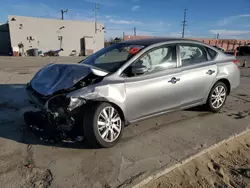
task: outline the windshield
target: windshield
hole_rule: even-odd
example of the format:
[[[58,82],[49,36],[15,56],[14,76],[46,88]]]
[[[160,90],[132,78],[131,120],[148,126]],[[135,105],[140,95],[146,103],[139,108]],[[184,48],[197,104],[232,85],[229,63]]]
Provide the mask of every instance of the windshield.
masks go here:
[[[118,70],[122,65],[130,59],[142,49],[145,47],[141,45],[135,45],[119,43],[117,43],[102,49],[88,57],[88,58],[79,63],[83,64],[88,65],[101,69],[102,69],[108,72],[114,72]]]

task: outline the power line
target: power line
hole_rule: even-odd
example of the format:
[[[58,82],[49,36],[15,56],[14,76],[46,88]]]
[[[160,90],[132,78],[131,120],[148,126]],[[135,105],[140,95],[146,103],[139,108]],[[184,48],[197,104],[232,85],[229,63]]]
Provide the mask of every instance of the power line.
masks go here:
[[[133,28],[125,29],[117,29],[113,28],[109,29],[110,28],[105,28],[105,30],[118,30],[118,31],[131,30],[132,32]]]
[[[136,32],[139,31],[149,32],[156,33],[162,33],[166,31],[157,30],[159,31],[154,30],[150,30],[138,29],[136,27]],[[126,28],[122,29],[110,28],[105,28],[105,30],[113,30],[126,31],[131,30],[131,32],[134,31],[134,28]]]
[[[137,29],[137,31],[149,32],[156,33],[165,33],[166,31],[161,30],[155,31],[157,30],[145,30]]]
[[[182,38],[184,38],[185,34],[185,27],[187,26],[186,22],[187,24],[186,17],[186,13],[187,9],[184,9],[184,20],[182,22]]]

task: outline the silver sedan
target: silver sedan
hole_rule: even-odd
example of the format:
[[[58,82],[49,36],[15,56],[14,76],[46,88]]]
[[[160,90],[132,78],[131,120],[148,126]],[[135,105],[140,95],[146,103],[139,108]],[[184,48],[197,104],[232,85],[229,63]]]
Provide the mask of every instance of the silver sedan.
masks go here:
[[[213,47],[203,43],[191,40],[166,38],[153,38],[149,39],[133,40],[114,44],[99,51],[75,65],[61,65],[56,64],[47,66],[38,72],[31,81],[28,88],[32,102],[41,108],[43,113],[60,127],[58,123],[64,120],[70,125],[68,130],[75,126],[83,127],[84,138],[90,143],[104,147],[110,147],[114,146],[122,135],[124,126],[144,119],[182,109],[185,109],[204,104],[213,112],[218,112],[226,102],[227,96],[239,86],[240,80],[239,63],[234,56],[230,56]],[[80,125],[75,122],[80,119]]]

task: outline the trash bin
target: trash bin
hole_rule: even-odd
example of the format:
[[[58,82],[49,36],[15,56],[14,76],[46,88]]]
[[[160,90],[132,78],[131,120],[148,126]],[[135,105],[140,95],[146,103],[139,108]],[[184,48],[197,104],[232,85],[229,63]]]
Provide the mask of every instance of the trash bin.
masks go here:
[[[18,55],[19,57],[19,47],[15,46],[12,48],[13,54],[13,56],[17,57]]]
[[[14,57],[18,57],[19,56],[19,52],[18,51],[14,51],[13,54]]]
[[[38,56],[38,50],[39,49],[35,48],[33,50],[33,56]]]

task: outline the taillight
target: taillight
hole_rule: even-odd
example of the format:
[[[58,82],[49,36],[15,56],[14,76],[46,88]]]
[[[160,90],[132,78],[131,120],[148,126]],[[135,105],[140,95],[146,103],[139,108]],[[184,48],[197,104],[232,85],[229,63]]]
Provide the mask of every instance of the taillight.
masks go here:
[[[233,63],[239,68],[240,68],[240,64],[239,60],[233,60]]]

